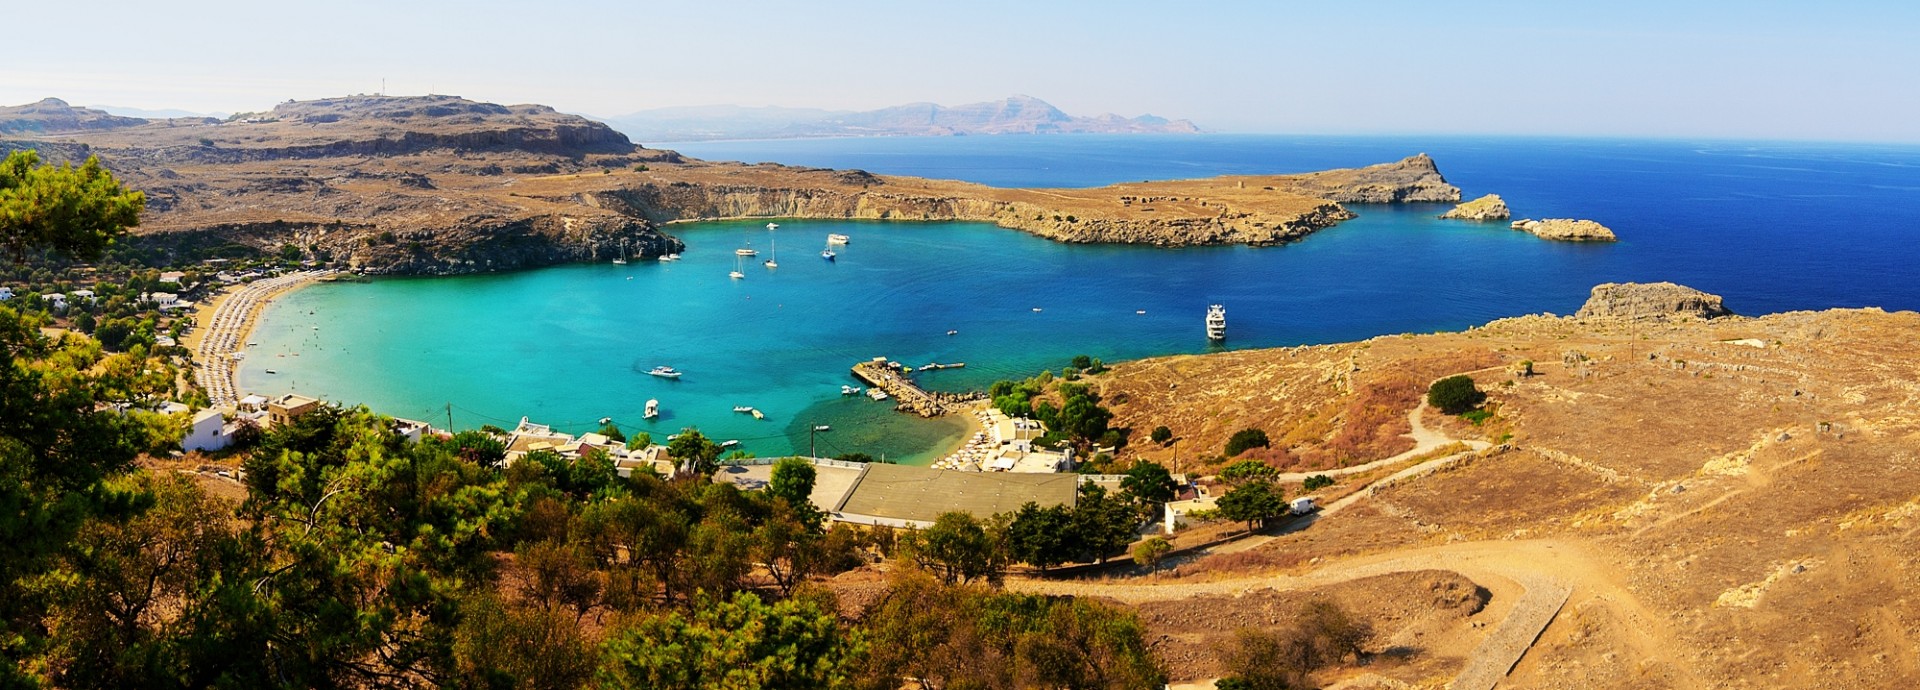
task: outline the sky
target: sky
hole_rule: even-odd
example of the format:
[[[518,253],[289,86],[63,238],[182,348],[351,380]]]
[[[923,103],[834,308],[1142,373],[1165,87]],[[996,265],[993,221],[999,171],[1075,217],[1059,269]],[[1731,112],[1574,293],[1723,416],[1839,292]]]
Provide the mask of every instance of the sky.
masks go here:
[[[215,112],[263,111],[278,102],[358,93],[451,94],[482,101],[547,104],[568,112],[609,117],[655,107],[720,104],[863,109],[923,101],[957,105],[1026,93],[1078,115],[1146,113],[1190,120],[1211,131],[1311,134],[1497,134],[1920,142],[1920,2],[1420,2],[912,1],[877,2],[409,0],[288,3],[220,0],[120,1],[4,0],[9,45],[0,61],[0,104],[21,104],[52,96],[80,105]]]

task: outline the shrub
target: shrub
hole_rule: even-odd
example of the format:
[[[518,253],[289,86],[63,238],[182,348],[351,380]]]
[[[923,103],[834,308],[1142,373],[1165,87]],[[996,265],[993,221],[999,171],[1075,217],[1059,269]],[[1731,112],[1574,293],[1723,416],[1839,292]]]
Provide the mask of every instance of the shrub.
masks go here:
[[[1481,409],[1471,410],[1461,414],[1460,417],[1478,427],[1493,416],[1493,412],[1489,410]]]
[[[1172,550],[1172,545],[1165,538],[1155,536],[1144,540],[1136,544],[1133,548],[1131,554],[1133,560],[1136,564],[1149,567],[1155,565]]]
[[[1479,390],[1471,378],[1463,374],[1442,379],[1430,385],[1427,397],[1428,404],[1448,414],[1459,414],[1479,406],[1486,398],[1485,394]]]
[[[1262,430],[1254,428],[1248,428],[1234,433],[1227,443],[1225,449],[1225,454],[1229,457],[1237,456],[1251,448],[1261,448],[1268,447],[1270,442],[1266,433]]]
[[[1326,475],[1313,475],[1305,479],[1303,483],[1303,490],[1310,492],[1335,484],[1335,480]]]
[[[1164,445],[1172,439],[1173,435],[1170,429],[1165,425],[1155,427],[1152,431],[1150,436],[1152,441]]]

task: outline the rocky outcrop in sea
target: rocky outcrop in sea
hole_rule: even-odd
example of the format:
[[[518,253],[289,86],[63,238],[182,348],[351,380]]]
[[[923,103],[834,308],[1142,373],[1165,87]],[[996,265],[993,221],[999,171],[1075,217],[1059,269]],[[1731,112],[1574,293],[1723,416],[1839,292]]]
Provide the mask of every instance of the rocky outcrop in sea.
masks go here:
[[[1481,197],[1457,205],[1452,209],[1440,216],[1439,218],[1474,221],[1489,221],[1506,220],[1511,217],[1510,209],[1498,194],[1488,194]]]
[[[1616,241],[1617,237],[1611,229],[1594,221],[1570,219],[1548,219],[1540,220],[1524,219],[1511,224],[1512,229],[1527,232],[1544,239],[1564,241],[1607,242]]]
[[[1593,288],[1589,299],[1576,314],[1576,318],[1619,318],[1642,319],[1694,318],[1707,319],[1733,315],[1725,306],[1722,297],[1669,282],[1654,283],[1603,283]]]

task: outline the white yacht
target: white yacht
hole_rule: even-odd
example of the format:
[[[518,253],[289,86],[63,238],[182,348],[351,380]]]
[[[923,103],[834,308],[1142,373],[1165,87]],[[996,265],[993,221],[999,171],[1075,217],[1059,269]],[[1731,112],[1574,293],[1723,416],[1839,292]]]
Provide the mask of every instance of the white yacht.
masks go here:
[[[658,409],[659,401],[656,399],[649,399],[646,403],[644,408],[643,417],[647,419],[653,419],[658,417]]]
[[[828,235],[828,244],[835,244],[844,245],[849,243],[850,239],[849,235],[834,233]]]
[[[1223,341],[1226,336],[1226,317],[1223,305],[1216,304],[1209,307],[1206,318],[1206,329],[1207,337],[1212,341]]]
[[[735,250],[736,256],[748,257],[757,255],[757,251],[753,249],[744,247]]]
[[[775,230],[780,226],[776,223],[770,222],[765,226],[769,230]]]
[[[650,375],[663,378],[676,379],[681,377],[682,373],[669,366],[657,366],[647,372]]]

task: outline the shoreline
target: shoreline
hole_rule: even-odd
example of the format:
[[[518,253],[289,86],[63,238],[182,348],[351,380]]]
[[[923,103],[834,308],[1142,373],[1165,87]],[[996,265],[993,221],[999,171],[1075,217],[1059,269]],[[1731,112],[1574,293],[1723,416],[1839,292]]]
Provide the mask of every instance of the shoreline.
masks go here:
[[[239,352],[259,320],[266,306],[278,297],[321,280],[338,271],[324,269],[296,273],[259,280],[225,289],[219,297],[195,312],[196,327],[185,344],[193,355],[195,381],[207,395],[213,408],[232,407],[240,399],[235,377],[236,362],[231,355]]]

